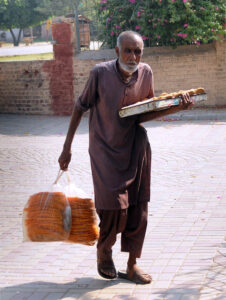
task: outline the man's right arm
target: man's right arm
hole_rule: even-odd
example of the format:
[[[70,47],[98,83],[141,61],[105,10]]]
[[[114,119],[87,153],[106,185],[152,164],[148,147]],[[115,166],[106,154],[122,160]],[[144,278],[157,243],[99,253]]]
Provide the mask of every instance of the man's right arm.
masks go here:
[[[65,141],[63,148],[63,150],[58,160],[60,167],[60,169],[66,171],[71,160],[71,147],[75,133],[81,120],[82,114],[83,116],[83,111],[79,110],[75,107],[74,108],[69,127]]]
[[[82,93],[79,97],[75,103],[74,109],[72,115],[68,131],[65,142],[63,148],[63,150],[58,160],[61,169],[63,170],[67,170],[69,164],[71,159],[71,146],[73,141],[74,135],[80,122],[83,113],[94,106],[97,98],[98,98],[98,67],[94,67],[91,71],[89,77],[89,78],[84,88]]]

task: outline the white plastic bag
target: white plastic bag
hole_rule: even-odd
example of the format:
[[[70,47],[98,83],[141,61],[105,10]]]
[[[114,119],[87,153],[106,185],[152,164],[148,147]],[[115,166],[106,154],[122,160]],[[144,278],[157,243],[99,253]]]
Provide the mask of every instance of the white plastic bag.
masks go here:
[[[86,245],[94,245],[99,236],[99,230],[97,224],[96,210],[95,209],[93,200],[88,197],[84,191],[71,182],[68,172],[66,175],[68,179],[68,184],[65,189],[65,192],[71,207],[72,220],[71,231],[69,236],[67,240],[69,242],[78,243]]]
[[[67,198],[64,192],[62,187],[58,183],[58,181],[64,172],[60,170],[56,179],[53,185],[48,190],[31,195],[23,211],[23,233],[24,241],[42,242],[53,241],[64,241],[69,237],[71,228],[71,209]]]

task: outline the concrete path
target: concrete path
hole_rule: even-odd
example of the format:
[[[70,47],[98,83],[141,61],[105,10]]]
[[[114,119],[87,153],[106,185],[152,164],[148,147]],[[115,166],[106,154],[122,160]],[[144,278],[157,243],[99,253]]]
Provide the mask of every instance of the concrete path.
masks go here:
[[[17,47],[1,47],[0,50],[0,57],[6,56],[23,55],[32,54],[49,53],[53,52],[53,46],[50,42],[48,43],[39,43],[33,44],[26,46],[22,44]]]
[[[226,243],[225,238],[226,222],[226,119],[216,111],[200,121],[196,112],[190,113],[190,117],[180,116],[163,121],[153,121],[145,124],[153,151],[152,170],[152,195],[149,207],[149,223],[142,258],[138,261],[141,267],[152,274],[153,281],[150,285],[140,286],[119,279],[108,281],[99,277],[96,271],[96,253],[95,246],[85,246],[60,242],[48,243],[35,243],[23,242],[22,229],[22,214],[23,208],[30,194],[44,190],[54,181],[58,171],[57,160],[62,148],[70,117],[0,115],[0,254],[0,300],[25,299],[33,300],[82,299],[108,299],[149,300],[153,299],[182,300],[226,299]],[[75,183],[85,190],[89,195],[93,196],[92,182],[88,152],[88,124],[86,116],[81,123],[73,145],[73,156],[70,168],[71,175]],[[117,269],[124,269],[128,255],[120,252],[120,238],[114,248],[114,258]]]
[[[22,55],[35,54],[48,53],[52,53],[53,51],[53,43],[51,42],[42,42],[38,43],[35,43],[27,45],[21,44],[17,47],[12,46],[6,47],[7,46],[0,47],[0,57],[9,56]],[[99,50],[101,46],[102,42],[96,41],[91,41],[90,44],[90,50]]]

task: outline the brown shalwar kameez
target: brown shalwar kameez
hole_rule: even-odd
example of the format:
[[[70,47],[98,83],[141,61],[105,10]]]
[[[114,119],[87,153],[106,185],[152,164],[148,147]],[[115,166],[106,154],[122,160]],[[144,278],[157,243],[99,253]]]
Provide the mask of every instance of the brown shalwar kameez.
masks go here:
[[[147,224],[148,206],[148,202],[138,202],[138,205],[130,205],[128,209],[116,210],[97,210],[100,220],[100,235],[97,246],[98,251],[99,255],[102,259],[106,259],[112,256],[112,247],[116,241],[116,235],[121,232],[121,251],[131,253],[135,257],[139,258],[140,257],[146,231]]]
[[[95,201],[96,208],[100,215],[102,210],[126,210],[130,206],[136,206],[141,202],[148,202],[150,199],[150,177],[151,151],[145,129],[138,122],[138,116],[133,116],[126,118],[120,118],[118,113],[120,108],[153,96],[153,90],[152,71],[149,65],[142,63],[138,64],[138,70],[133,74],[129,83],[125,83],[121,77],[117,64],[117,60],[101,63],[95,66],[90,73],[90,76],[83,92],[77,100],[75,105],[78,110],[85,111],[90,109],[89,126],[89,149],[94,187]]]

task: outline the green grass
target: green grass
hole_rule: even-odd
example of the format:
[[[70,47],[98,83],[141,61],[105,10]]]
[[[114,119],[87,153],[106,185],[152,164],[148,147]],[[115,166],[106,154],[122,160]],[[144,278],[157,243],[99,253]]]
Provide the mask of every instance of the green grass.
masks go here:
[[[1,47],[9,47],[13,45],[12,43],[8,43],[0,41]]]
[[[53,59],[53,53],[42,53],[38,54],[34,54],[22,55],[6,56],[0,57],[0,62],[13,61],[24,61],[41,60],[49,60]]]

